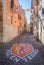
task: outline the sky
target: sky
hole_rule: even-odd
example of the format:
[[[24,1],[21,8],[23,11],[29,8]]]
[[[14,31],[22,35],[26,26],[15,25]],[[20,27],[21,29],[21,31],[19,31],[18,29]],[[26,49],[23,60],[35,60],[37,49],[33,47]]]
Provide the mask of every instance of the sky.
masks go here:
[[[31,7],[31,0],[18,0],[20,5],[22,5],[22,8],[26,10],[26,9],[30,9]],[[30,22],[30,18],[31,12],[26,12],[26,17],[28,25]]]

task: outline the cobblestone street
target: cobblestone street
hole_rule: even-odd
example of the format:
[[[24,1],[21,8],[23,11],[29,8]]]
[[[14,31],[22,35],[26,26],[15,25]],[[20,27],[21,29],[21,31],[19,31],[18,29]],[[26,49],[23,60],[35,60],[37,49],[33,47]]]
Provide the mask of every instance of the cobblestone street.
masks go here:
[[[34,36],[32,35],[29,32],[25,32],[19,36],[12,40],[8,44],[4,45],[2,44],[0,45],[0,65],[44,65],[44,45],[39,42],[35,40]],[[23,52],[25,57],[23,57],[23,55],[18,55],[17,53],[15,54],[15,51],[14,51],[14,54],[12,54],[10,49],[12,48],[12,46],[13,46],[13,48],[18,47],[18,49],[20,48],[21,45],[21,50],[19,54],[23,54]],[[16,46],[13,46],[13,45],[17,44]],[[27,49],[26,52],[25,51],[24,49]],[[18,47],[18,44],[20,44],[19,47]],[[29,51],[32,49],[32,52]],[[25,44],[28,46],[26,47]],[[30,47],[30,45],[32,46]],[[28,51],[28,49],[30,50]],[[29,54],[28,52],[30,52]],[[15,49],[12,49],[15,50]],[[33,51],[34,48],[34,51]],[[24,44],[22,45],[22,44]],[[23,46],[24,45],[24,47]],[[28,47],[29,46],[29,48]],[[25,53],[27,53],[25,54]],[[33,47],[33,48],[32,47]],[[29,49],[30,48],[30,49]],[[18,50],[19,51],[19,50]],[[25,56],[26,55],[26,56]]]
[[[44,0],[3,0],[5,1],[1,0],[0,1],[0,65],[44,65]]]

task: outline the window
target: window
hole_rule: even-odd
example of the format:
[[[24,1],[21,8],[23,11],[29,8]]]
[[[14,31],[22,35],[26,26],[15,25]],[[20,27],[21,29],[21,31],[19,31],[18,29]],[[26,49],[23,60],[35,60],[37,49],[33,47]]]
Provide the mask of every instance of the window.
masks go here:
[[[44,8],[42,8],[42,13],[44,16]]]
[[[21,19],[21,15],[19,13],[18,15],[18,19]]]
[[[15,22],[16,24],[16,21]]]
[[[13,8],[14,4],[14,0],[11,0],[11,8]]]
[[[11,25],[13,22],[13,16],[11,16]]]

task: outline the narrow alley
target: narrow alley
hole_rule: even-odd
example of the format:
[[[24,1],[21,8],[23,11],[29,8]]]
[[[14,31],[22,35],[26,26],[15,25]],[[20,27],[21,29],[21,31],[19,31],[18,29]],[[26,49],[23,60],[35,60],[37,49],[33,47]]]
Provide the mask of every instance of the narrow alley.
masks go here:
[[[43,44],[39,43],[41,42],[36,41],[33,35],[32,36],[30,32],[24,32],[24,33],[12,40],[7,44],[4,46],[5,45],[0,45],[0,65],[36,65],[34,64],[39,65],[44,65],[44,48]],[[17,48],[18,48],[18,49],[17,50]]]
[[[0,0],[0,65],[44,65],[44,0]]]

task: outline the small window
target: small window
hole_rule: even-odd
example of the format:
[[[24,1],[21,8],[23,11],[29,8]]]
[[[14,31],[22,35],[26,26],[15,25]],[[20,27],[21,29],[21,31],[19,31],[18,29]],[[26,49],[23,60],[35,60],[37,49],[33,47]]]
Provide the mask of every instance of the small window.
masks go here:
[[[11,8],[13,8],[14,4],[14,0],[11,0]]]
[[[19,13],[18,15],[18,19],[21,19],[21,15]]]
[[[13,16],[11,16],[11,25],[13,22]]]
[[[44,15],[44,8],[42,8],[42,15]]]
[[[16,21],[15,22],[16,24]]]

